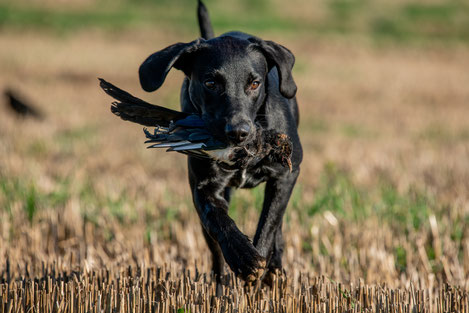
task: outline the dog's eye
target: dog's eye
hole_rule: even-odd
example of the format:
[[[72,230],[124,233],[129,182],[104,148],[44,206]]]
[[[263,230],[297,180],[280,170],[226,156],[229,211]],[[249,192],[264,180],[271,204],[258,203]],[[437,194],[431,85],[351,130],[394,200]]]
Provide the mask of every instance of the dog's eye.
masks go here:
[[[259,87],[260,83],[259,81],[255,81],[251,82],[250,88],[251,90],[255,90]]]
[[[214,81],[212,81],[208,80],[210,81],[205,81],[204,84],[207,88],[212,90],[216,88],[216,85]]]

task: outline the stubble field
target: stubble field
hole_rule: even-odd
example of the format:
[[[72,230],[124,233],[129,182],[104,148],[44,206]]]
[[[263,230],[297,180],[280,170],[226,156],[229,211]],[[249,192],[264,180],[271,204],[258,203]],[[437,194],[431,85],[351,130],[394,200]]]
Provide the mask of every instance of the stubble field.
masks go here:
[[[98,88],[99,76],[152,103],[177,108],[182,74],[173,70],[161,90],[147,95],[139,87],[137,68],[148,55],[175,42],[192,40],[198,35],[194,14],[188,14],[187,27],[170,20],[114,26],[113,22],[74,27],[75,15],[58,32],[55,24],[24,25],[15,21],[26,11],[48,10],[52,21],[63,13],[60,5],[52,2],[37,10],[0,2],[0,59],[0,88],[12,87],[44,112],[44,120],[17,119],[1,101],[0,113],[0,312],[371,312],[469,312],[469,47],[466,36],[434,40],[424,31],[408,37],[390,36],[381,41],[352,19],[353,33],[343,33],[335,20],[338,30],[320,32],[283,24],[266,27],[247,23],[247,30],[291,48],[297,58],[294,76],[299,87],[298,98],[301,113],[300,134],[305,154],[301,174],[284,219],[285,248],[284,261],[286,276],[279,276],[275,288],[247,286],[232,276],[227,277],[223,297],[215,298],[209,256],[192,202],[186,176],[186,158],[182,155],[144,149],[142,127],[122,121],[110,113],[111,99]],[[236,191],[229,213],[249,236],[253,236],[263,197],[263,186],[256,189]],[[313,14],[302,1],[282,12],[298,23],[318,19],[330,12],[324,8]],[[216,32],[243,27],[232,20],[215,20]],[[87,2],[78,4],[69,12],[77,12],[93,6]],[[224,11],[222,4],[214,5],[212,16]],[[357,9],[358,16],[368,17],[366,9]],[[188,10],[196,10],[191,3],[182,1]],[[142,14],[149,20],[153,11],[144,10]]]

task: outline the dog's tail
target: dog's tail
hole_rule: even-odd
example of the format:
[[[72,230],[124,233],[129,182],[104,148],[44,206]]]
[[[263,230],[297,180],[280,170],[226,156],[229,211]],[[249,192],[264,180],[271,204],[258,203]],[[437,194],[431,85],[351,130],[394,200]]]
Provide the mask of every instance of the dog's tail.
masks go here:
[[[201,34],[201,37],[205,39],[209,39],[214,38],[214,34],[209,15],[208,11],[206,7],[201,0],[198,0],[198,8],[197,13],[198,17],[198,21]]]

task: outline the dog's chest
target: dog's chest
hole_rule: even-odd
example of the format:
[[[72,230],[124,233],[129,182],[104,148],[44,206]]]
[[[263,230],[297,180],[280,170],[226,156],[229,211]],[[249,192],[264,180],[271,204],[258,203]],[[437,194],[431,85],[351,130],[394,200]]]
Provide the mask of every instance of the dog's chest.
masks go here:
[[[246,183],[247,179],[247,170],[245,169],[240,169],[242,170],[237,170],[231,177],[229,181],[229,186],[232,187],[242,188],[242,186]]]
[[[252,188],[267,180],[270,176],[269,168],[264,166],[259,167],[240,169],[234,172],[230,178],[228,184],[229,187],[242,188]]]

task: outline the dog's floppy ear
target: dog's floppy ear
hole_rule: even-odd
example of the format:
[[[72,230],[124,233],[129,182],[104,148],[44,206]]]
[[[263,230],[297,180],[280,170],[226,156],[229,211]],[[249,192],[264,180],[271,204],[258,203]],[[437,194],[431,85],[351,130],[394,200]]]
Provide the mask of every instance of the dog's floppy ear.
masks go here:
[[[285,97],[290,99],[294,97],[298,88],[295,83],[291,72],[295,62],[295,58],[291,51],[285,47],[272,41],[265,41],[256,37],[250,37],[248,40],[256,45],[256,48],[262,52],[267,59],[269,70],[274,66],[277,67],[279,78],[279,85],[280,93]]]
[[[149,92],[157,90],[163,83],[168,73],[172,67],[184,71],[186,75],[188,74],[187,61],[187,56],[198,49],[203,39],[198,39],[189,43],[177,43],[170,46],[149,56],[142,64],[139,69],[139,75],[141,87],[146,91]]]

